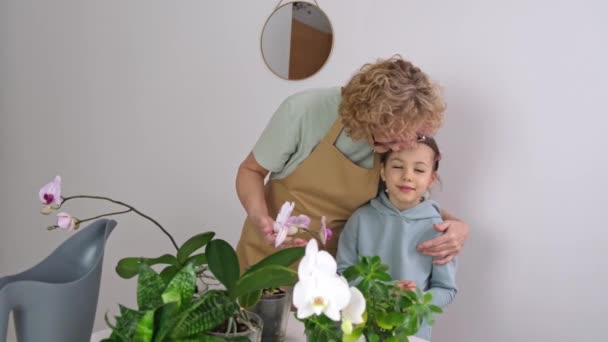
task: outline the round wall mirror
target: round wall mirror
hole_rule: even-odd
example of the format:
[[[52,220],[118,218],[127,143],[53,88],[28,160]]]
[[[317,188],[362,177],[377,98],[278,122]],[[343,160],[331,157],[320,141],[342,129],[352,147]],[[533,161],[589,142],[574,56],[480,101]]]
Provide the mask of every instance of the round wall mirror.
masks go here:
[[[321,69],[329,57],[333,43],[333,31],[328,18],[322,10],[314,4],[307,2],[297,1],[278,6],[267,20],[264,26],[261,39],[261,50],[265,62],[272,72],[283,79],[292,80],[298,80],[308,78]]]

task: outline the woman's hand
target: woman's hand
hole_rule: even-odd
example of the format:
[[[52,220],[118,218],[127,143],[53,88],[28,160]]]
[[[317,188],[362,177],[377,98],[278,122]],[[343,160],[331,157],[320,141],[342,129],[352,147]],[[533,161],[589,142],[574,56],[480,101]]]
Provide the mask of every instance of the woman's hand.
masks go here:
[[[249,219],[254,225],[257,229],[258,233],[261,235],[266,243],[274,247],[276,235],[273,228],[274,220],[267,215],[260,214],[250,216]],[[307,242],[306,240],[289,236],[287,236],[285,240],[281,245],[281,247],[296,247],[305,246]]]
[[[395,282],[395,285],[404,291],[412,291],[416,289],[416,284],[414,281],[408,280],[400,280]]]
[[[420,253],[434,257],[433,263],[440,265],[445,264],[452,260],[459,253],[463,246],[465,241],[468,237],[469,228],[467,224],[461,221],[455,220],[447,220],[439,224],[435,224],[434,227],[438,232],[443,232],[443,234],[433,239],[422,243],[417,246],[417,249]]]

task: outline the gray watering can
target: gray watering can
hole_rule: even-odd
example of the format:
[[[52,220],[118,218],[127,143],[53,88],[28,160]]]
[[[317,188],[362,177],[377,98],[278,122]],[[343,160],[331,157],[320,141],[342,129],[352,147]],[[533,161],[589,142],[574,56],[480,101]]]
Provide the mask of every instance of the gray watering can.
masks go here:
[[[9,312],[13,312],[16,333],[18,342],[82,342],[89,341],[93,328],[99,292],[103,257],[107,238],[117,224],[114,220],[100,219],[81,229],[65,241],[44,260],[32,268],[21,273],[0,278],[0,341],[6,341]]]

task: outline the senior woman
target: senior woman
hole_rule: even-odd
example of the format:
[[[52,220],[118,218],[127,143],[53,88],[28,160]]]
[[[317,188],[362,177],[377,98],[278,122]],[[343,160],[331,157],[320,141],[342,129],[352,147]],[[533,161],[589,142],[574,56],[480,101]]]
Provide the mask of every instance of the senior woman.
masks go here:
[[[311,229],[319,229],[321,217],[325,216],[334,235],[327,245],[327,250],[335,256],[339,236],[345,222],[356,209],[377,195],[379,182],[379,154],[391,150],[398,150],[415,143],[418,135],[434,135],[442,124],[445,105],[438,88],[423,71],[399,56],[364,65],[345,86],[307,90],[288,97],[278,108],[251,152],[240,165],[236,180],[237,193],[247,215],[237,248],[242,271],[276,251],[272,243],[274,239],[273,222],[284,201],[295,201],[294,215],[305,214],[311,218]],[[435,227],[443,235],[418,245],[420,253],[433,256],[436,264],[446,264],[460,251],[468,235],[468,225],[442,210],[443,223]],[[287,239],[287,245],[304,245],[304,236]],[[264,182],[270,172],[269,181]]]

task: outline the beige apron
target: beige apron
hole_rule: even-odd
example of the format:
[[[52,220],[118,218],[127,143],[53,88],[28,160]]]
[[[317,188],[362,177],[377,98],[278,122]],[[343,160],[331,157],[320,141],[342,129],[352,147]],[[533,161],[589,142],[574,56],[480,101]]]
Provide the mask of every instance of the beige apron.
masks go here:
[[[310,229],[316,232],[320,229],[321,217],[326,216],[327,226],[333,230],[333,236],[327,245],[328,251],[335,256],[337,249],[337,242],[346,221],[355,210],[376,196],[379,182],[379,156],[374,154],[374,169],[366,169],[355,164],[339,151],[334,145],[343,128],[339,118],[332,126],[329,132],[314,149],[309,156],[286,177],[282,179],[271,179],[265,186],[265,197],[269,215],[274,220],[284,201],[295,201],[295,208],[292,215],[306,214],[311,220]],[[237,248],[237,252],[242,271],[269,255],[277,251],[274,247],[266,243],[256,227],[246,219]],[[310,235],[302,234],[298,236],[309,240]]]

